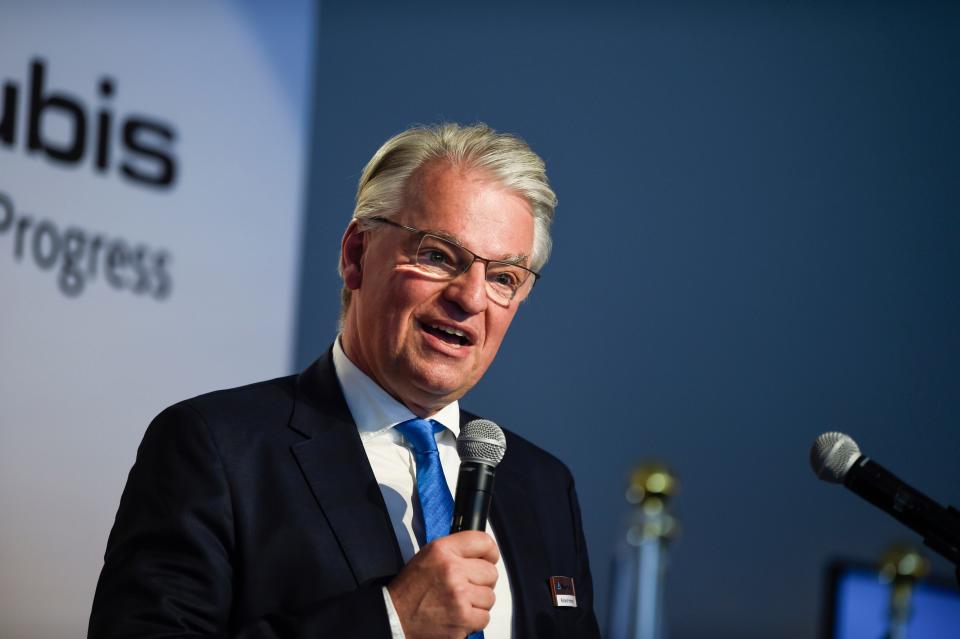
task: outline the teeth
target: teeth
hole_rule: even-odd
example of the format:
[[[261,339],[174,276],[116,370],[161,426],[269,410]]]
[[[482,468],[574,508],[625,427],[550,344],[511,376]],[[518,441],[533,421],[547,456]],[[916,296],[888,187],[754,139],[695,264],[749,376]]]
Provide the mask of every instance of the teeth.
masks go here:
[[[437,324],[431,324],[430,327],[439,331],[441,331],[449,335],[453,335],[462,339],[465,343],[469,343],[470,341],[466,334],[458,328],[451,328],[448,326],[441,326]]]
[[[458,329],[454,328],[436,325],[431,325],[432,328],[463,338],[466,338],[466,334],[462,331]]]

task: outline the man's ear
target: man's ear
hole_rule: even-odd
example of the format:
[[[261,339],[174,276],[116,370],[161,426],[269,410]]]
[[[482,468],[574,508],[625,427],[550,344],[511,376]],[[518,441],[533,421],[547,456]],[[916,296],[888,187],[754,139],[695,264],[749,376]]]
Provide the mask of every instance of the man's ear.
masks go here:
[[[349,224],[342,239],[341,246],[340,264],[345,286],[352,291],[360,288],[362,280],[362,264],[366,238],[366,234],[360,228],[358,220],[354,219]]]

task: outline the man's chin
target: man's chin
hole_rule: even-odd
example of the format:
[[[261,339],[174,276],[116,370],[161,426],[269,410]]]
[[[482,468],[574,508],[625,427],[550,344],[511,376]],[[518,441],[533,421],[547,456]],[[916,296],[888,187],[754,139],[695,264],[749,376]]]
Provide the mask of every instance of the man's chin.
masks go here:
[[[473,385],[467,382],[463,375],[444,375],[435,370],[431,370],[410,376],[412,394],[416,396],[413,400],[418,404],[434,407],[442,407],[462,397]]]

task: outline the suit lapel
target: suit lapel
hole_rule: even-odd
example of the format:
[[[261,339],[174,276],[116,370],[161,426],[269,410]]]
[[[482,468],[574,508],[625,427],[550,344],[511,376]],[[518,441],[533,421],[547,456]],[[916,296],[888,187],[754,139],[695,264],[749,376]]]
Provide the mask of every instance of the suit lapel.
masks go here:
[[[331,355],[329,351],[298,376],[295,403],[289,426],[308,438],[291,448],[309,486],[340,546],[358,585],[384,581],[400,572],[404,564],[386,506],[334,372]],[[495,530],[509,576],[514,604],[515,639],[535,637],[534,624],[537,611],[549,606],[548,578],[551,574],[534,501],[525,489],[522,474],[514,469],[508,454],[498,469],[491,506],[490,520]],[[462,423],[474,416],[464,413]]]
[[[522,639],[535,636],[535,619],[537,611],[543,608],[549,597],[547,579],[552,574],[542,544],[545,538],[536,515],[536,505],[525,488],[522,476],[514,470],[508,460],[510,447],[498,471],[494,486],[490,517],[503,555],[510,581],[514,606],[514,617],[515,639]]]
[[[329,350],[297,378],[297,395],[290,423],[291,428],[310,438],[294,445],[292,451],[352,570],[358,585],[385,580],[401,571],[403,562],[386,506],[336,377]]]

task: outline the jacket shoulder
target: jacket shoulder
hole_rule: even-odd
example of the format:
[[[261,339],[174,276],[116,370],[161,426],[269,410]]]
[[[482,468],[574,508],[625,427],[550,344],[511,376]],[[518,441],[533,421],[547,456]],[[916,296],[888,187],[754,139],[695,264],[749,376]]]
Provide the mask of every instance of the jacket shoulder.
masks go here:
[[[296,375],[263,381],[238,387],[214,391],[181,401],[166,408],[152,422],[147,435],[164,433],[166,437],[178,437],[190,432],[195,436],[204,431],[221,444],[232,441],[237,442],[259,440],[282,427],[286,429],[296,401]]]
[[[572,482],[572,476],[567,466],[557,457],[509,429],[501,427],[506,439],[506,453],[499,469],[508,469],[515,473],[530,477],[536,483],[543,481],[555,482],[562,481],[566,484]],[[481,417],[467,411],[461,410],[462,423]]]
[[[211,422],[224,417],[235,418],[242,417],[247,419],[274,413],[278,410],[288,410],[295,400],[296,374],[236,387],[214,391],[184,400],[170,408],[189,408]]]

